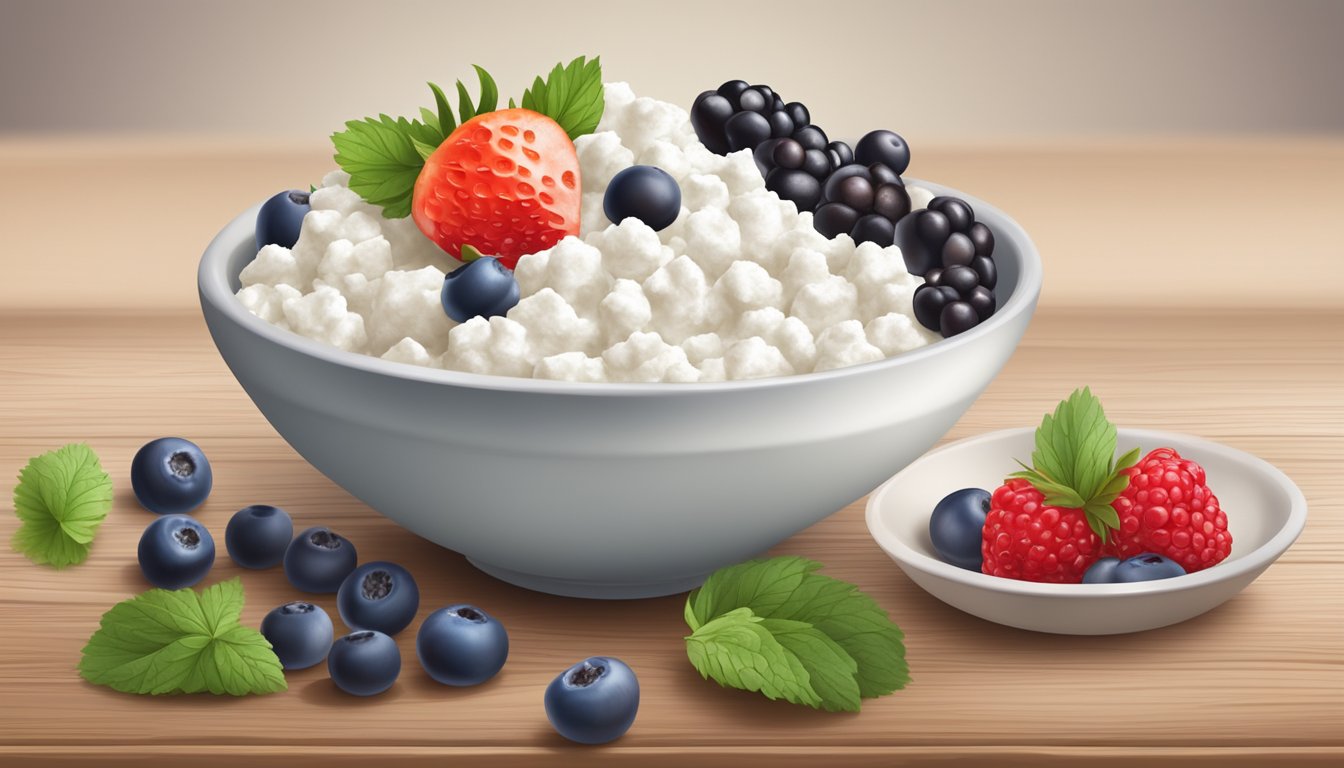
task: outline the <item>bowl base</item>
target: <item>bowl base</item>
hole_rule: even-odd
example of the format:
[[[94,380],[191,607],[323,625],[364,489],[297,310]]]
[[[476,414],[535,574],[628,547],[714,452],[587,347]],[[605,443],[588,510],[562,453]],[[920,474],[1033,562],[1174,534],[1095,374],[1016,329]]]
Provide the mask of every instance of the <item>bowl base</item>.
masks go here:
[[[650,583],[614,582],[601,582],[561,579],[520,572],[484,563],[471,558],[466,558],[474,567],[490,576],[510,584],[534,591],[566,597],[612,600],[639,599],[664,596],[687,592],[700,586],[708,577],[710,573]]]

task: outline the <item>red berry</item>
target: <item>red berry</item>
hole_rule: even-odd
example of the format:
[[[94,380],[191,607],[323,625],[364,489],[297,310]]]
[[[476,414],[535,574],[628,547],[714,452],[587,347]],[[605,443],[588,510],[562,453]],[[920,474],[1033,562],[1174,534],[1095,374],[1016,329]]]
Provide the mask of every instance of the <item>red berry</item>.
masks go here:
[[[1083,510],[1044,505],[1044,496],[1027,479],[1015,478],[1007,481],[993,492],[982,536],[982,571],[990,575],[1029,581],[1059,583],[1080,583],[1085,572],[1101,555],[1101,541],[1090,527]]]
[[[411,215],[422,232],[452,256],[460,258],[462,245],[469,244],[512,269],[520,256],[549,248],[568,235],[578,235],[581,193],[579,165],[574,145],[560,125],[550,118],[528,109],[504,109],[477,116],[459,125],[427,160],[414,185]]]
[[[1124,472],[1130,477],[1129,485],[1112,503],[1120,518],[1121,526],[1113,535],[1109,545],[1121,559],[1147,552],[1160,554],[1178,563],[1189,573],[1204,569],[1221,562],[1231,553],[1232,537],[1227,528],[1227,518],[1216,497],[1207,486],[1205,471],[1198,463],[1181,457],[1173,448],[1157,448]]]

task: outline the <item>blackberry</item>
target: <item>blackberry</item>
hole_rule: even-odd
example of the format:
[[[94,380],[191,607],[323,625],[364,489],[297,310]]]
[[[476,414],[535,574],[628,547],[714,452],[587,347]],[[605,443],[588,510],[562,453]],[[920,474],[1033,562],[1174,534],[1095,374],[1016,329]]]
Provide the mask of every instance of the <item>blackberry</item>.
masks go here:
[[[884,247],[894,244],[895,225],[909,213],[911,206],[910,198],[898,175],[882,164],[876,163],[869,166],[853,163],[839,167],[831,172],[822,188],[822,198],[814,220],[814,227],[828,238],[846,232],[857,242],[873,242]],[[822,208],[827,208],[827,215],[822,217]],[[847,229],[839,229],[845,223],[849,223]]]
[[[968,330],[993,315],[996,309],[996,299],[993,290],[997,281],[997,271],[992,256],[994,241],[993,234],[985,224],[975,221],[973,209],[964,201],[954,197],[940,196],[931,200],[927,209],[905,217],[895,227],[895,241],[901,248],[909,270],[924,277],[925,283],[915,291],[913,302],[916,319],[925,327],[949,337]]]
[[[711,151],[721,155],[744,149],[750,149],[768,189],[796,205],[800,211],[813,211],[821,200],[822,185],[833,171],[853,159],[854,152],[844,142],[830,142],[822,129],[812,124],[809,110],[801,102],[787,102],[769,86],[731,79],[714,90],[701,92],[691,107],[691,122],[700,141]]]

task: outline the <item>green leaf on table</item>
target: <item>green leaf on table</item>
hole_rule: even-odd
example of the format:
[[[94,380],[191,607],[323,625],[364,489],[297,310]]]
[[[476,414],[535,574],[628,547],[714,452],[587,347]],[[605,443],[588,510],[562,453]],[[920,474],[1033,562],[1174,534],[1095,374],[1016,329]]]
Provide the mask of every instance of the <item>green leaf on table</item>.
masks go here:
[[[21,472],[13,496],[15,512],[21,523],[12,538],[12,547],[36,563],[61,568],[85,562],[97,531],[112,505],[112,484],[109,476],[102,468],[98,457],[89,446],[78,442],[32,458]]]

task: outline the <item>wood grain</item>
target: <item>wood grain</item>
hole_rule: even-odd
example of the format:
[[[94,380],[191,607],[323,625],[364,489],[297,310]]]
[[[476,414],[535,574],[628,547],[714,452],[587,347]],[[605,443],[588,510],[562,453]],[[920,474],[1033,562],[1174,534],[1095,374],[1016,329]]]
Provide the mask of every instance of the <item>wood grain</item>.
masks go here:
[[[162,765],[278,764],[313,753],[365,757],[383,764],[421,765],[456,757],[472,764],[537,766],[567,755],[586,764],[730,765],[754,755],[780,764],[941,764],[959,758],[1015,765],[1121,764],[1127,754],[1203,766],[1344,760],[1344,472],[1344,312],[1096,313],[1043,310],[1009,365],[947,437],[1030,423],[1072,387],[1090,382],[1119,424],[1192,432],[1256,453],[1286,471],[1304,490],[1311,510],[1306,530],[1295,546],[1244,593],[1209,614],[1177,626],[1132,636],[1083,638],[1042,635],[989,624],[945,606],[912,585],[871,541],[856,503],[780,546],[776,552],[806,554],[872,593],[906,631],[914,684],[897,695],[868,702],[859,715],[828,715],[774,703],[702,681],[683,657],[680,596],[615,604],[538,595],[494,581],[453,554],[406,533],[348,496],[301,460],[271,429],[230,376],[196,313],[0,313],[0,470],[12,477],[30,456],[72,440],[88,440],[117,482],[116,502],[86,565],[59,572],[33,565],[12,551],[0,552],[0,759],[60,765],[129,760]],[[512,656],[501,676],[475,690],[453,690],[431,683],[416,667],[411,630],[398,637],[406,663],[398,685],[373,701],[337,693],[321,667],[292,674],[286,694],[237,700],[207,697],[135,698],[85,684],[74,672],[80,649],[108,607],[144,588],[133,553],[149,514],[136,506],[125,479],[130,458],[141,442],[166,433],[195,438],[213,459],[216,489],[198,516],[218,534],[233,511],[252,502],[276,503],[294,513],[297,526],[329,522],[357,542],[364,559],[396,559],[418,574],[426,606],[473,600],[499,616],[511,630]],[[610,749],[576,753],[549,729],[540,701],[545,684],[569,662],[595,652],[619,655],[639,671],[644,695],[635,729]],[[269,608],[295,596],[279,572],[242,572],[221,554],[210,580],[242,575],[248,598],[243,619],[254,626]],[[0,534],[8,540],[17,520],[4,514]]]

